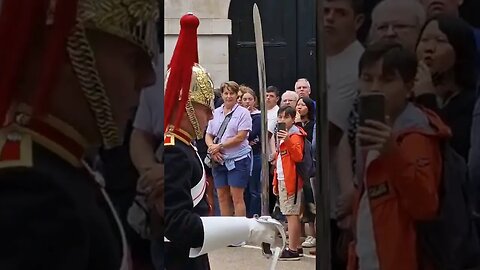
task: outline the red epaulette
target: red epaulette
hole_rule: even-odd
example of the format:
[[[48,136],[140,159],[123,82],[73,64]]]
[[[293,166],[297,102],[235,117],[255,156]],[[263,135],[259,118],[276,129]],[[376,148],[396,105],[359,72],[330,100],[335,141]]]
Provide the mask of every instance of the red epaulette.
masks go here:
[[[47,116],[42,118],[28,118],[25,114],[19,113],[14,121],[4,128],[0,129],[0,167],[33,166],[33,142],[47,149],[75,167],[83,167],[82,159],[84,158],[87,143],[81,135],[76,132],[73,128],[60,120],[51,116]]]
[[[32,139],[30,135],[25,133],[19,132],[13,129],[7,127],[0,130],[0,168],[17,167],[33,167],[32,143]]]
[[[171,146],[175,145],[175,140],[177,139],[188,145],[191,145],[193,138],[190,134],[185,131],[181,129],[173,129],[175,130],[170,130],[164,134],[164,146]]]

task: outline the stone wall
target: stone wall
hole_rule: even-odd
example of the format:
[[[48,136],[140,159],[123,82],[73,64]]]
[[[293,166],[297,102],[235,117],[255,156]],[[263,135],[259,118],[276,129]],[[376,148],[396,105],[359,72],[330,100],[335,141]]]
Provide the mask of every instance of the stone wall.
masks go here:
[[[198,31],[199,63],[204,66],[211,75],[216,87],[219,87],[221,83],[229,79],[229,72],[228,37],[231,33],[231,22],[228,18],[228,13],[230,0],[165,0],[165,66],[169,63],[177,40],[180,27],[179,22],[180,18],[188,12],[193,12],[200,20],[200,25]]]

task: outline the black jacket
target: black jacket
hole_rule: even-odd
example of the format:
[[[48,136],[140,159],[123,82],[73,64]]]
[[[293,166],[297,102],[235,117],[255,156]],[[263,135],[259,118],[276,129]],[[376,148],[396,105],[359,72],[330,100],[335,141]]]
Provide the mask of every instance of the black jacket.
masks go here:
[[[32,162],[33,166],[14,164],[3,155],[0,162],[0,270],[29,270],[34,269],[65,270],[118,270],[121,264],[122,252],[122,247],[118,228],[114,222],[112,214],[106,203],[97,184],[89,173],[85,170],[75,167],[53,152],[40,144],[33,142],[31,146],[26,144],[15,150],[2,145],[2,151],[17,152],[19,159],[27,159]],[[3,141],[8,137],[2,136]]]
[[[313,140],[313,133],[314,129],[315,121],[309,121],[305,126],[301,123],[296,123],[297,126],[301,127],[305,131],[307,135],[306,137],[311,143]]]
[[[458,153],[467,161],[468,161],[470,146],[470,141],[471,129],[474,105],[476,100],[474,91],[462,91],[456,96],[452,98],[444,107],[440,108],[437,104],[436,96],[433,94],[424,94],[416,98],[416,103],[434,111],[435,111],[450,128],[452,133],[452,137],[450,141],[452,148]]]
[[[249,132],[248,141],[251,142],[255,141],[257,143],[252,146],[253,155],[260,155],[262,152],[261,127],[261,118],[262,118],[260,113],[255,113],[257,114],[251,114],[252,120],[252,130],[253,131]]]
[[[204,197],[200,203],[194,208],[191,193],[191,188],[195,186],[202,178],[203,172],[201,162],[192,146],[186,144],[177,138],[172,146],[165,143],[164,155],[165,173],[165,237],[172,241],[165,244],[165,265],[167,270],[206,270],[210,269],[207,254],[194,259],[189,259],[189,252],[190,248],[201,247],[204,239],[203,226],[200,216],[208,216],[208,205]]]

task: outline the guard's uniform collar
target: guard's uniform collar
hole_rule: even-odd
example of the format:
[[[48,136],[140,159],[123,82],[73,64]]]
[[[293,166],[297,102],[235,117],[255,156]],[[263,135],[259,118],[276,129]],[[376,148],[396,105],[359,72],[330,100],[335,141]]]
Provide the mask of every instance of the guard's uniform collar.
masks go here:
[[[175,140],[177,139],[188,145],[191,145],[194,139],[192,135],[191,135],[186,131],[182,129],[178,128],[174,128],[176,129],[170,129],[165,133],[164,138],[164,145],[167,146],[175,145]]]
[[[21,106],[11,121],[6,127],[2,128],[2,138],[0,147],[2,151],[0,153],[0,161],[6,160],[10,160],[14,157],[22,157],[15,151],[26,151],[19,146],[15,148],[15,144],[23,141],[19,138],[30,137],[32,141],[37,143],[54,153],[75,167],[83,167],[82,160],[85,156],[88,145],[87,140],[72,127],[61,120],[50,115],[42,117],[31,117],[27,106]]]

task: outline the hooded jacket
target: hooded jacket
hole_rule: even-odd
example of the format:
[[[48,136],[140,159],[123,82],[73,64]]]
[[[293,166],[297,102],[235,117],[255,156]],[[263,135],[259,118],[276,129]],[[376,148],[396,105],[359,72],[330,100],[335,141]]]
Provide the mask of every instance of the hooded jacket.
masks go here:
[[[286,186],[288,196],[294,196],[299,189],[300,191],[303,187],[303,179],[298,175],[298,185],[296,191],[295,184],[297,178],[296,167],[296,163],[303,161],[304,145],[304,140],[307,135],[303,129],[299,127],[294,125],[289,131],[289,139],[280,144],[280,148],[275,158],[275,165],[278,158],[280,157],[282,162],[283,172],[285,177],[284,181]],[[278,191],[278,180],[277,169],[275,168],[273,183],[273,187],[275,191]]]
[[[419,261],[416,238],[415,222],[435,218],[439,207],[439,197],[438,190],[441,178],[442,158],[440,147],[440,141],[450,137],[450,130],[437,115],[430,111],[423,111],[409,103],[406,108],[396,120],[393,127],[394,147],[387,153],[381,155],[377,152],[358,153],[357,174],[358,187],[354,208],[354,229],[355,239],[350,247],[349,270],[363,269],[376,270],[417,270]]]

